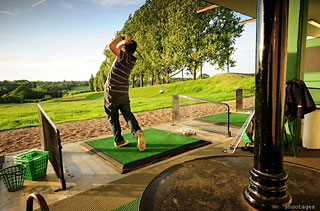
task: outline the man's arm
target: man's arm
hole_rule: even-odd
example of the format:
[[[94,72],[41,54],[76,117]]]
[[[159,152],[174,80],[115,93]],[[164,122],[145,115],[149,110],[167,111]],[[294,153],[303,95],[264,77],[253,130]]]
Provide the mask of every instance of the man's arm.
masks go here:
[[[112,41],[111,42],[108,46],[108,48],[113,54],[119,58],[120,58],[120,51],[122,47],[125,43],[125,40],[122,40],[122,37],[125,35],[120,35],[117,37]]]

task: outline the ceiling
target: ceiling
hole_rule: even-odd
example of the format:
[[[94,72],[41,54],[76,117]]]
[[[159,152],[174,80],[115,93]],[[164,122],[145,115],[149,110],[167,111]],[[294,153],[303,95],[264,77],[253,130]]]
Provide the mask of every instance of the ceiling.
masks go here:
[[[256,18],[257,1],[255,0],[206,0],[206,2],[224,7],[254,18]],[[320,24],[320,0],[309,0],[308,15],[308,20],[312,20]],[[317,27],[309,23],[308,22],[307,29],[307,36],[320,37],[320,27]]]

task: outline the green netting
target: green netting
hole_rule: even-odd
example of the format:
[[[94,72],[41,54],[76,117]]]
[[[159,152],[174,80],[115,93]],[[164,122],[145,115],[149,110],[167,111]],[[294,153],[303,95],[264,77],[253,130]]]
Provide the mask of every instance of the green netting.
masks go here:
[[[113,210],[114,211],[137,211],[139,210],[139,206],[141,198],[138,198],[128,203]]]
[[[249,116],[249,114],[237,113],[231,113],[230,116],[230,124],[239,125],[243,125]],[[198,118],[199,119],[209,121],[219,122],[226,123],[228,122],[227,116],[227,112],[223,112],[225,113],[221,113],[207,116]]]
[[[116,160],[124,164],[141,159],[155,155],[173,149],[177,148],[184,145],[199,141],[199,139],[197,139],[168,132],[151,128],[151,129],[144,130],[144,134],[146,142],[146,150],[141,153],[137,147],[137,142],[135,138],[133,138],[131,134],[123,134],[124,139],[129,141],[131,143],[123,147],[118,148],[114,147],[113,137],[91,141],[86,142],[93,147],[101,151]]]

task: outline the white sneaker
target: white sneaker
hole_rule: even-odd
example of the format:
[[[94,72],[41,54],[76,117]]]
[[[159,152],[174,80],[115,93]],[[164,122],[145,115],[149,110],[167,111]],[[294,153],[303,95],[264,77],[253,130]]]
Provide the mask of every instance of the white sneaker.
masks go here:
[[[141,131],[139,131],[137,136],[138,138],[138,143],[137,147],[138,147],[140,151],[144,151],[146,147],[146,145],[143,132]]]
[[[127,145],[130,143],[126,140],[125,139],[122,143],[118,144],[115,142],[114,141],[114,146],[117,147],[122,147]]]

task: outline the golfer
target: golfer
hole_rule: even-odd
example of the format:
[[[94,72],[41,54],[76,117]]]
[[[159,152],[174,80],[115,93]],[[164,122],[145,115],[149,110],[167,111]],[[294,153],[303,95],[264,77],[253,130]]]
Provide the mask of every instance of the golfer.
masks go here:
[[[121,133],[121,129],[119,119],[119,109],[129,126],[132,134],[137,140],[138,144],[137,146],[140,151],[144,151],[146,146],[144,135],[136,119],[131,111],[128,91],[129,87],[129,82],[128,82],[130,74],[136,62],[136,57],[132,56],[137,47],[137,43],[135,41],[131,40],[124,34],[115,38],[108,46],[109,50],[116,56],[116,58],[111,68],[107,79],[105,84],[104,95],[104,106],[108,121],[112,132],[114,137],[114,147],[121,147],[130,143],[122,137]],[[121,49],[124,45],[124,50]]]

